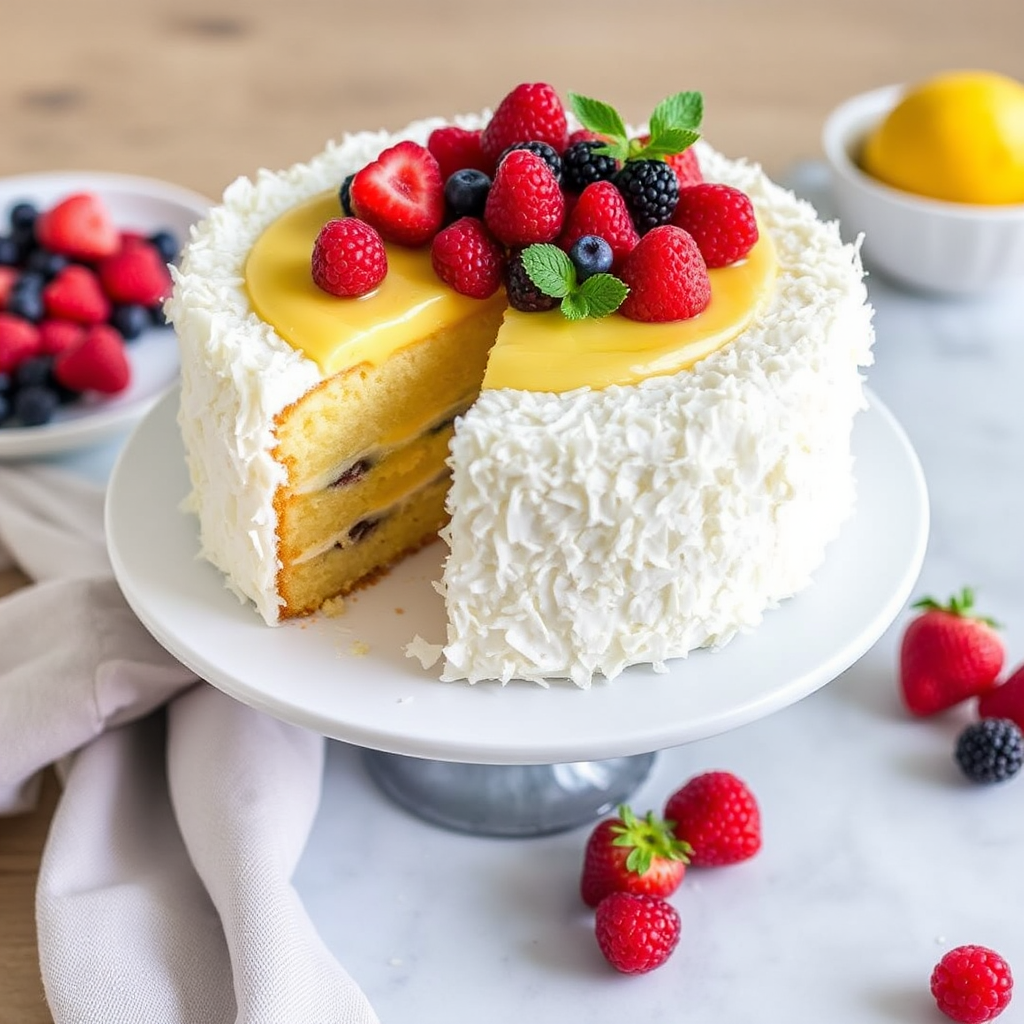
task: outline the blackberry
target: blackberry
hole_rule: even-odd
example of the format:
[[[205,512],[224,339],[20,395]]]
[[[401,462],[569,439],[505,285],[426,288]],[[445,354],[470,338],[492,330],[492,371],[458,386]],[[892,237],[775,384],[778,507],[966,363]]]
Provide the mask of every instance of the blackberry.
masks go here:
[[[992,718],[979,721],[968,726],[959,734],[955,750],[955,759],[964,774],[973,782],[988,783],[1004,781],[1016,775],[1024,764],[1024,735],[1021,730],[1012,720]]]
[[[584,140],[570,145],[562,154],[562,185],[567,192],[580,193],[588,185],[598,181],[611,180],[619,169],[619,162],[610,155],[594,152],[603,145],[600,141]]]
[[[630,160],[618,171],[612,180],[623,196],[637,231],[642,235],[653,228],[668,223],[671,219],[679,198],[679,188],[678,179],[673,169],[663,160],[649,159]]]
[[[584,235],[572,244],[568,254],[576,270],[578,282],[582,282],[590,277],[600,273],[608,273],[612,270],[613,254],[610,244],[600,235]]]
[[[455,171],[447,178],[444,188],[445,201],[453,219],[468,216],[482,218],[487,199],[492,183],[490,177],[478,169],[466,168]]]
[[[557,181],[561,182],[563,171],[562,159],[556,150],[549,144],[541,141],[525,141],[508,146],[500,155],[497,161],[498,166],[511,151],[523,149],[530,151],[545,161]]]
[[[520,250],[512,253],[508,261],[505,274],[507,295],[509,303],[514,309],[527,312],[543,312],[554,308],[560,303],[560,299],[544,294],[531,280],[523,264]]]

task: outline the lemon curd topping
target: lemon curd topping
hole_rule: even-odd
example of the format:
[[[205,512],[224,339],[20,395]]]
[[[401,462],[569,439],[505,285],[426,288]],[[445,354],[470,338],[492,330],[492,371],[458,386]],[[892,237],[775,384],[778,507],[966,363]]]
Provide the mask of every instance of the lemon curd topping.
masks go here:
[[[294,207],[270,224],[254,244],[245,264],[245,284],[254,311],[286,341],[316,362],[327,375],[364,362],[380,365],[402,347],[466,318],[480,308],[480,300],[462,296],[437,280],[427,250],[387,245],[388,273],[378,289],[363,298],[338,298],[320,290],[311,279],[310,262],[314,239],[325,222],[339,214],[337,195],[332,191]],[[712,297],[707,309],[690,320],[656,324],[636,323],[616,314],[599,319],[567,320],[558,310],[531,314],[508,309],[489,359],[483,386],[560,393],[587,386],[598,389],[614,384],[633,384],[649,377],[687,369],[744,331],[772,290],[777,271],[776,251],[765,231],[745,260],[728,267],[710,270]]]

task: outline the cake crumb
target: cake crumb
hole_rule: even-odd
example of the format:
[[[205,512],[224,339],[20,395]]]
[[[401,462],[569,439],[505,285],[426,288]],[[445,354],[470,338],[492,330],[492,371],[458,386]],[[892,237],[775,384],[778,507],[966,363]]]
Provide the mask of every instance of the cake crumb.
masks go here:
[[[400,615],[404,614],[404,608],[400,607],[396,607],[394,610],[396,615]]]
[[[320,610],[325,616],[333,618],[344,614],[346,607],[346,601],[344,597],[338,596],[329,599],[322,604]]]
[[[405,647],[405,653],[407,657],[418,659],[425,670],[434,666],[440,658],[443,652],[443,646],[438,644],[432,644],[425,640],[417,634]]]
[[[353,640],[350,646],[350,652],[352,655],[361,657],[370,653],[371,648],[369,644],[361,640]]]

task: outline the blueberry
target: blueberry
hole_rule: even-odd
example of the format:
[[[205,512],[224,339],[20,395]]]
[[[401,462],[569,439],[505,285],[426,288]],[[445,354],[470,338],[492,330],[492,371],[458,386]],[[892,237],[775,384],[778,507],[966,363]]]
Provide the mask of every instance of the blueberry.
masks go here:
[[[446,204],[453,217],[469,216],[482,217],[487,197],[492,183],[490,177],[483,172],[475,169],[468,168],[455,171],[447,180],[444,189]]]
[[[156,232],[148,237],[148,241],[156,248],[164,262],[170,263],[177,259],[180,252],[180,243],[178,239],[171,231],[164,229]]]
[[[31,287],[18,287],[22,277],[12,288],[7,300],[6,311],[22,317],[31,322],[36,323],[43,319],[45,314],[45,307],[41,288]]]
[[[19,201],[10,208],[9,215],[9,221],[12,228],[18,230],[33,229],[39,212],[37,207],[30,201]]]
[[[169,322],[167,319],[162,302],[158,302],[147,309],[151,325],[155,327],[161,328],[169,326]]]
[[[10,399],[6,393],[0,391],[0,426],[3,426],[10,417],[12,412]]]
[[[5,394],[13,388],[13,383],[10,374],[6,372],[0,372],[0,395]]]
[[[70,261],[66,256],[51,251],[41,247],[35,247],[28,252],[24,264],[26,271],[38,273],[46,280],[52,279],[62,270],[69,265]]]
[[[22,256],[22,248],[19,244],[16,239],[9,235],[0,236],[0,265],[9,266],[16,266],[21,262]]]
[[[121,333],[126,342],[137,339],[152,323],[149,309],[145,306],[133,303],[115,306],[109,321],[111,325]]]
[[[351,184],[356,174],[353,173],[346,176],[343,180],[339,188],[339,203],[343,212],[347,216],[353,216],[353,211],[350,194]]]
[[[51,356],[36,356],[25,359],[14,369],[13,380],[15,386],[18,390],[49,383],[53,360]]]
[[[613,261],[613,254],[610,245],[603,237],[595,235],[585,235],[578,239],[571,247],[568,254],[576,269],[578,282],[581,282],[597,274],[610,272]]]
[[[57,409],[59,404],[58,398],[52,389],[44,385],[32,385],[20,389],[15,393],[13,401],[13,409],[15,417],[25,426],[38,426],[49,422]]]

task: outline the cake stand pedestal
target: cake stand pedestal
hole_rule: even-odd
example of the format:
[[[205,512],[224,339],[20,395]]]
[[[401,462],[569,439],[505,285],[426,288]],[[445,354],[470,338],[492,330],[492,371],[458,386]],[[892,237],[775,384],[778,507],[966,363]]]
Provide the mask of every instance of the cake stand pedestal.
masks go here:
[[[594,820],[625,800],[644,781],[658,752],[736,728],[791,705],[835,678],[869,650],[905,606],[923,561],[928,533],[928,499],[919,463],[899,424],[876,398],[856,421],[852,441],[858,488],[857,510],[832,544],[807,591],[769,611],[757,631],[736,637],[718,653],[704,650],[667,662],[663,672],[635,665],[610,682],[599,678],[587,691],[556,679],[547,688],[515,679],[507,683],[442,683],[437,667],[425,668],[406,654],[411,639],[445,636],[444,610],[432,584],[440,575],[443,545],[430,545],[394,568],[385,579],[346,600],[345,613],[271,627],[225,588],[221,574],[200,558],[196,519],[179,511],[189,487],[176,416],[177,394],[171,391],[135,428],[112,471],[107,491],[106,534],[113,572],[129,605],[155,639],[201,678],[261,712],[363,749],[369,773],[384,793],[405,808],[445,828],[485,835],[541,835]]]
[[[404,809],[429,822],[454,831],[494,837],[532,837],[564,831],[599,819],[622,803],[646,780],[655,762],[655,753],[599,760],[531,765],[494,765],[446,762],[364,749],[362,759],[371,778],[385,794]]]

